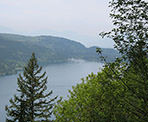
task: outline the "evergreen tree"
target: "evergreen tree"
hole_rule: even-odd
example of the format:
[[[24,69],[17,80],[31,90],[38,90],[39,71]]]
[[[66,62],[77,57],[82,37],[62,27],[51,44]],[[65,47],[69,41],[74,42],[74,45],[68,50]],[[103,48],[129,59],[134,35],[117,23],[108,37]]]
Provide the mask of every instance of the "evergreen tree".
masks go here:
[[[42,73],[41,74],[42,67],[39,67],[38,63],[37,65],[37,60],[34,53],[32,53],[32,56],[28,63],[28,64],[24,69],[23,76],[20,74],[17,80],[18,87],[17,91],[20,93],[17,95],[15,95],[13,99],[10,99],[10,106],[6,106],[7,117],[6,121],[11,122],[36,122],[41,121],[48,122],[52,121],[50,119],[52,113],[51,109],[53,108],[54,102],[57,97],[55,97],[52,99],[49,98],[52,93],[52,91],[51,90],[48,94],[47,91],[47,85],[46,87],[47,81],[46,72]]]

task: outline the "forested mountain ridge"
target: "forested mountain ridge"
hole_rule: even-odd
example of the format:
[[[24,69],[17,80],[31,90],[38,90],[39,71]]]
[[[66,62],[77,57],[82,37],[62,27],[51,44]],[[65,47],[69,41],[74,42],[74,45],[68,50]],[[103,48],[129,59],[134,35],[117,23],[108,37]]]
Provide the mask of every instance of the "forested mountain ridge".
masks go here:
[[[76,59],[80,59],[92,61],[100,61],[99,57],[96,52],[96,47],[93,47],[87,48],[83,45],[81,43],[77,42],[64,38],[49,36],[37,36],[31,37],[33,36],[27,36],[12,34],[8,34],[0,33],[0,75],[6,75],[15,73],[19,70],[22,70],[22,68],[25,64],[32,53],[33,52],[35,52],[39,62],[41,65],[45,65],[53,63],[60,63],[67,62],[69,58],[70,59],[72,58]],[[106,59],[109,61],[113,61],[119,54],[113,49],[102,48],[103,52],[103,55],[108,58]]]

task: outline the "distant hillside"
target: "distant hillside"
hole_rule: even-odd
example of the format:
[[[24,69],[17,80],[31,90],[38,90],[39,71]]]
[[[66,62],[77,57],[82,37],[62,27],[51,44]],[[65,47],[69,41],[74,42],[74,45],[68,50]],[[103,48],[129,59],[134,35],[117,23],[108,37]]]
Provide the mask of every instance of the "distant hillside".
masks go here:
[[[83,45],[80,43],[64,38],[55,37],[51,36],[34,36],[36,37],[18,35],[12,34],[2,34],[1,32],[0,37],[0,75],[6,75],[15,73],[19,70],[22,70],[22,68],[30,57],[33,51],[36,55],[41,66],[42,65],[47,65],[53,63],[60,63],[67,62],[69,58],[82,59],[92,61],[101,61],[96,53],[96,47],[87,48]],[[105,58],[106,56],[108,61],[112,61],[117,57],[120,55],[113,49],[102,48]]]

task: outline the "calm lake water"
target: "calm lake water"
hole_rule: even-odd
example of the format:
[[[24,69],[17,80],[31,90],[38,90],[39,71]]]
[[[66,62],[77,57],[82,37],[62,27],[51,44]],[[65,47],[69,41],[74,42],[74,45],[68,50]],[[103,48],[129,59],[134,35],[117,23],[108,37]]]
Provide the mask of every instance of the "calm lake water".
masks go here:
[[[80,61],[82,62],[72,63],[58,64],[50,65],[46,67],[43,68],[43,71],[47,71],[48,81],[47,87],[48,85],[48,90],[53,90],[53,96],[61,96],[64,98],[66,98],[68,94],[68,90],[72,88],[72,86],[78,84],[76,83],[81,83],[81,78],[83,78],[85,77],[92,72],[95,73],[101,70],[102,64],[96,63],[97,62],[92,62]],[[5,104],[6,106],[9,102],[9,99],[13,97],[13,95],[17,93],[16,91],[17,85],[17,80],[18,74],[16,75],[12,75],[8,76],[0,77],[0,122],[5,122]]]

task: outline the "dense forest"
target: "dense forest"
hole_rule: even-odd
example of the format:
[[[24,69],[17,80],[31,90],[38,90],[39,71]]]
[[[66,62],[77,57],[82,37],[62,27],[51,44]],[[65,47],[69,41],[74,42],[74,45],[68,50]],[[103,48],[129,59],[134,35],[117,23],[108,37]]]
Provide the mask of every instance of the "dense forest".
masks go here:
[[[100,61],[96,53],[96,47],[93,47],[87,48],[83,45],[82,44],[68,39],[50,36],[40,36],[34,37],[26,36],[11,34],[0,34],[0,75],[4,75],[16,73],[17,71],[22,70],[23,67],[27,62],[33,51],[34,52],[35,52],[38,59],[39,64],[43,66],[46,65],[53,63],[61,63],[66,62],[70,59],[72,58],[77,59],[81,59],[91,61]],[[120,56],[119,55],[116,50],[112,49],[107,49],[103,48],[103,55],[108,58],[106,59],[109,61],[113,61],[116,57]]]
[[[40,119],[44,122],[110,122],[148,122],[148,45],[147,41],[148,35],[148,3],[144,0],[111,0],[109,4],[111,8],[110,16],[111,16],[114,27],[110,32],[104,32],[100,34],[102,37],[106,36],[112,38],[115,43],[115,47],[120,53],[122,57],[116,58],[116,60],[112,62],[108,62],[102,53],[101,49],[97,49],[98,53],[105,64],[103,70],[95,74],[91,74],[84,78],[83,78],[81,83],[74,86],[72,90],[68,90],[70,94],[67,99],[60,100],[56,101],[56,97],[52,99],[50,98],[44,101],[53,92],[49,93],[45,92],[46,88],[46,84],[47,78],[43,79],[46,74],[46,72],[40,75],[38,75],[42,69],[37,65],[37,61],[33,53],[27,65],[24,70],[23,76],[19,75],[18,82],[18,91],[20,94],[20,96],[10,100],[11,105],[6,107],[7,117],[7,121],[30,122],[39,122]],[[52,112],[54,113],[55,119],[51,121],[50,117]],[[52,104],[48,105],[49,102],[53,102]],[[54,106],[53,110],[50,109]],[[23,77],[26,79],[24,81]],[[48,102],[46,101],[51,100]]]

